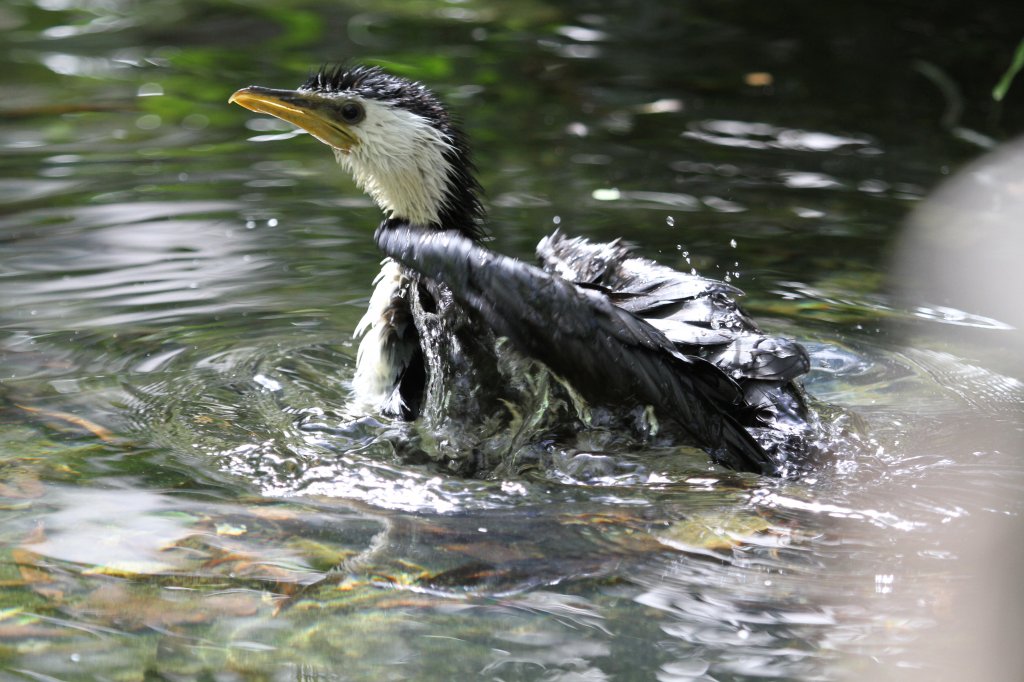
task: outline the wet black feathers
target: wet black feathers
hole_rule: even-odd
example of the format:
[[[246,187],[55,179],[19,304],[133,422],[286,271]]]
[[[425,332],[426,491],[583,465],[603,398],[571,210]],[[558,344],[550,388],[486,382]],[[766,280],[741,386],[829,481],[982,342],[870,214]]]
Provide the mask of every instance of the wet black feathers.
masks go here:
[[[733,469],[778,474],[778,465],[737,420],[754,417],[752,412],[744,408],[743,390],[722,371],[701,358],[681,354],[666,336],[632,313],[613,304],[605,293],[579,286],[540,269],[491,251],[454,232],[437,232],[392,222],[383,224],[376,234],[378,246],[390,257],[426,277],[445,283],[457,301],[472,310],[498,335],[506,337],[523,353],[540,361],[569,382],[588,400],[605,404],[652,405],[665,418],[670,418],[691,435],[720,463]]]
[[[796,380],[810,370],[810,361],[805,348],[795,341],[767,334],[740,308],[735,299],[743,293],[730,284],[671,269],[654,261],[636,256],[618,242],[595,244],[580,238],[568,238],[557,233],[540,241],[537,252],[544,269],[583,286],[598,287],[605,291],[612,303],[640,317],[663,333],[679,352],[707,360],[738,383],[743,391],[745,407],[758,415],[757,438],[778,463],[806,460],[807,443],[814,438],[813,415]]]
[[[581,285],[602,287],[614,304],[644,319],[665,334],[679,350],[698,355],[712,362],[737,379],[791,380],[806,373],[810,366],[806,350],[792,340],[766,335],[734,300],[744,292],[727,283],[677,271],[651,260],[635,256],[619,242],[593,243],[581,238],[571,238],[555,233],[539,242],[537,254],[545,270]]]
[[[298,88],[327,94],[348,93],[369,99],[392,103],[431,121],[438,129],[447,132],[451,125],[451,117],[441,103],[430,90],[420,83],[392,75],[375,66],[333,67],[324,65]]]

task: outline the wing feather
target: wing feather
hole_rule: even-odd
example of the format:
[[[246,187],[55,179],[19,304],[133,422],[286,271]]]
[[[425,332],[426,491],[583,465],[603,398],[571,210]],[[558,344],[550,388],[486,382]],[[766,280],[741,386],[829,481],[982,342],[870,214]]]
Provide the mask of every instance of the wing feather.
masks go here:
[[[390,257],[422,275],[446,283],[455,298],[475,312],[497,335],[507,337],[521,352],[541,362],[568,381],[588,399],[654,406],[658,412],[671,418],[692,435],[719,462],[734,469],[776,474],[776,464],[737,419],[745,414],[742,389],[728,375],[704,359],[682,353],[666,335],[634,313],[613,303],[601,290],[579,286],[561,276],[496,253],[455,232],[440,232],[389,221],[376,232],[377,245]]]

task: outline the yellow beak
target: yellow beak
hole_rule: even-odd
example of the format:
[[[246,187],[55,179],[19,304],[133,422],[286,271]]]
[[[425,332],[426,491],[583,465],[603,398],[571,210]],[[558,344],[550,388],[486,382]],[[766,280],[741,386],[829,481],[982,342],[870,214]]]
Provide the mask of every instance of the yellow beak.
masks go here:
[[[322,142],[340,151],[347,152],[358,143],[358,139],[345,124],[335,118],[334,111],[334,101],[317,93],[304,91],[278,90],[254,86],[250,86],[237,91],[227,100],[255,112],[267,114],[293,124],[305,130]]]

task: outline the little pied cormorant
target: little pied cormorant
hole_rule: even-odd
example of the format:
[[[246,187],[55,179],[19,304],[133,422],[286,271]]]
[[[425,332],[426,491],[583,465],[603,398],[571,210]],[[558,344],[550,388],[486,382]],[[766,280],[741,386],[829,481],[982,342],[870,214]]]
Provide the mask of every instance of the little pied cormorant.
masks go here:
[[[539,268],[483,247],[483,209],[465,137],[437,98],[424,85],[388,74],[377,67],[322,68],[294,91],[251,86],[234,92],[229,101],[297,125],[333,149],[338,161],[386,214],[374,237],[387,257],[356,335],[360,338],[353,387],[357,400],[382,413],[411,419],[433,413],[438,423],[447,417],[484,419],[484,410],[507,404],[498,356],[505,347],[546,368],[571,393],[589,404],[652,413],[662,423],[673,424],[724,467],[781,476],[800,469],[817,449],[817,419],[796,379],[810,369],[807,352],[797,342],[764,334],[733,300],[741,292],[729,284],[678,271],[633,254],[619,242],[601,243],[555,234],[538,243]]]

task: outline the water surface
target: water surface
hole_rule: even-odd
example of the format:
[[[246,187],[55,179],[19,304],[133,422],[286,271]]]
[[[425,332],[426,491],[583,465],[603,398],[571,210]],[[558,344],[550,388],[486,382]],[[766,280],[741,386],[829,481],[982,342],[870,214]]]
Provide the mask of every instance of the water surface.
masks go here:
[[[1011,569],[1018,568],[1022,482],[1020,336],[1001,308],[909,280],[917,250],[905,226],[938,235],[938,219],[919,210],[941,183],[1021,129],[1021,89],[999,107],[987,95],[1016,45],[1019,12],[1004,7],[936,9],[930,16],[900,6],[832,9],[787,2],[763,17],[732,3],[384,3],[48,2],[10,2],[1,9],[5,98],[0,104],[0,519],[0,665],[9,679],[450,679],[947,679],[1012,677],[1019,596]],[[432,84],[457,111],[475,142],[496,249],[528,259],[537,240],[553,228],[601,239],[624,236],[649,258],[734,282],[748,293],[744,304],[766,328],[801,339],[813,355],[807,390],[862,421],[862,439],[808,478],[780,481],[716,470],[693,448],[620,449],[597,438],[587,450],[552,453],[550,468],[484,480],[460,478],[402,457],[401,428],[347,407],[355,354],[352,338],[380,258],[369,236],[380,217],[318,142],[225,103],[243,85],[296,86],[319,62],[371,60]],[[992,197],[1015,197],[1013,181],[988,183]]]

